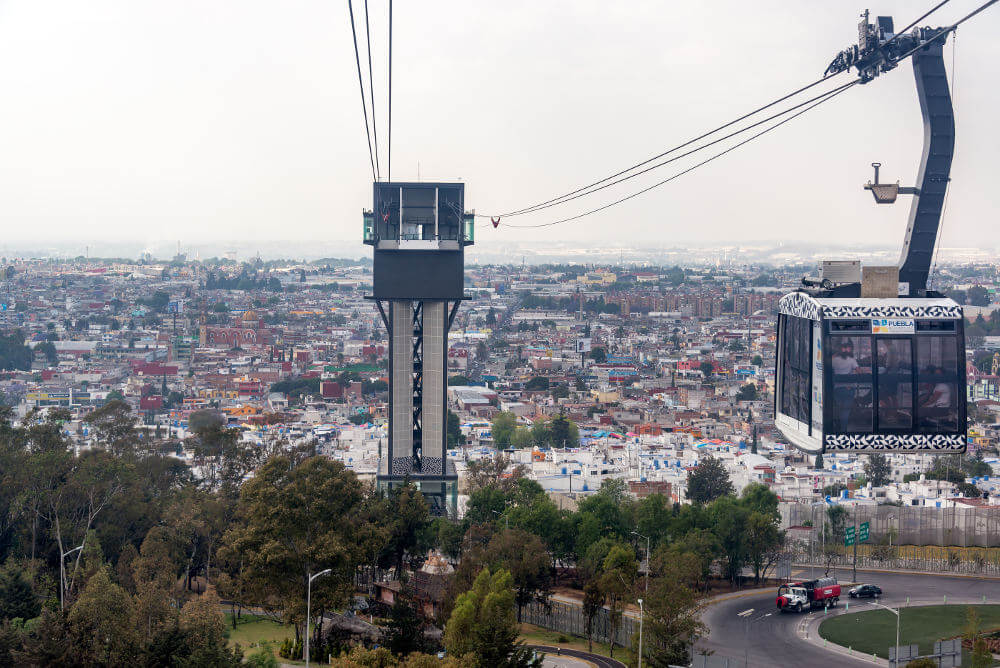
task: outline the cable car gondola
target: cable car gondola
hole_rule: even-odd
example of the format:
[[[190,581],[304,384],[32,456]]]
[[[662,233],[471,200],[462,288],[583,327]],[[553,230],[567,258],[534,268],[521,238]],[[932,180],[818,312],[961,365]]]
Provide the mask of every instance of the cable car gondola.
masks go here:
[[[966,450],[966,394],[963,308],[953,300],[926,288],[950,171],[954,145],[954,117],[941,49],[950,29],[919,28],[908,34],[894,35],[891,17],[878,17],[876,24],[869,24],[866,12],[859,28],[859,45],[840,53],[826,72],[837,72],[856,66],[864,84],[911,54],[925,130],[918,188],[879,183],[877,162],[874,182],[865,186],[879,203],[892,203],[900,193],[914,195],[899,267],[862,267],[860,262],[824,262],[819,279],[803,279],[803,286],[779,300],[775,402],[775,425],[794,446],[813,454],[825,451],[959,453]]]

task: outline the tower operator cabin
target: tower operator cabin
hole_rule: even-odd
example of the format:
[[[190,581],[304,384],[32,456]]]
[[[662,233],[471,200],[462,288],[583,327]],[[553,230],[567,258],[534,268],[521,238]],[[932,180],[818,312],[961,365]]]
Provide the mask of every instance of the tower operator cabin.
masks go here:
[[[433,513],[454,513],[457,497],[457,474],[446,453],[447,421],[447,335],[464,295],[464,248],[474,242],[474,214],[464,211],[464,183],[423,183],[374,182],[373,210],[364,212],[364,243],[374,247],[373,296],[389,335],[389,436],[387,449],[380,453],[377,483],[385,490],[412,481],[426,497]]]

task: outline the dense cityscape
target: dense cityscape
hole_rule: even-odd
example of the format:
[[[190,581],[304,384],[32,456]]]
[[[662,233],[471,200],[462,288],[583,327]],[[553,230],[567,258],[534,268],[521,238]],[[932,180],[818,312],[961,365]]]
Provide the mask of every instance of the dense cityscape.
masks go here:
[[[370,301],[371,262],[331,258],[312,262],[189,260],[180,254],[170,261],[6,259],[3,276],[3,491],[4,617],[40,619],[39,625],[4,625],[6,661],[40,666],[65,661],[95,662],[102,651],[122,662],[144,656],[158,666],[171,604],[194,616],[207,599],[238,630],[240,617],[268,613],[287,623],[292,644],[304,636],[300,573],[339,564],[310,594],[324,621],[312,629],[315,661],[380,643],[401,656],[471,643],[472,633],[433,635],[459,608],[480,567],[509,568],[517,619],[605,643],[616,640],[619,656],[629,656],[643,591],[654,655],[682,662],[710,631],[699,619],[706,593],[762,581],[793,561],[844,568],[857,556],[835,544],[849,517],[870,519],[872,535],[861,562],[883,566],[922,559],[928,568],[967,568],[968,551],[927,552],[926,546],[994,547],[1000,542],[997,441],[1000,404],[1000,311],[996,265],[943,266],[935,280],[945,292],[967,306],[969,446],[966,456],[855,455],[808,456],[789,446],[774,426],[775,313],[778,297],[812,268],[807,266],[675,266],[495,265],[467,267],[465,293],[448,338],[448,458],[460,472],[453,498],[438,506],[403,486],[383,496],[373,491],[378,459],[387,439],[387,336]],[[201,619],[173,633],[203,634],[204,646],[190,648],[193,666],[238,661],[219,628]],[[145,621],[128,637],[97,647],[88,634],[108,623],[132,627],[131,616]],[[982,568],[1000,568],[994,549],[975,555]],[[553,604],[576,614],[576,626],[560,626]],[[64,554],[65,586],[50,575],[60,553]],[[302,648],[281,646],[284,658],[300,659]],[[53,635],[60,642],[35,646],[29,639]],[[122,618],[84,616],[109,607]],[[315,459],[315,473],[289,465]],[[63,623],[49,606],[71,610]]]
[[[897,0],[854,14],[841,3],[460,2],[155,2],[0,2],[0,211],[5,233],[0,245],[0,668],[729,668],[815,666],[933,668],[1000,666],[1000,251],[996,239],[996,40],[999,0],[944,0],[919,9]]]

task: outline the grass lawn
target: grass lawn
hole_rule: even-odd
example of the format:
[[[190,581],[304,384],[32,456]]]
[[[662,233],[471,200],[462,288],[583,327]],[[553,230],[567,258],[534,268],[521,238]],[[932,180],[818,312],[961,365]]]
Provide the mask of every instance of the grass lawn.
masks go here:
[[[962,633],[966,622],[966,611],[969,606],[975,608],[979,614],[982,631],[1000,627],[1000,605],[936,605],[902,609],[900,621],[900,645],[918,644],[922,655],[932,653],[935,640],[953,637]],[[819,628],[819,635],[828,641],[869,654],[876,654],[883,658],[888,658],[888,648],[895,643],[896,623],[895,615],[885,610],[871,610],[864,612],[837,616],[824,621]],[[972,665],[967,652],[963,652],[963,665]]]
[[[224,615],[230,646],[238,643],[245,652],[263,642],[271,643],[273,649],[277,654],[277,646],[286,638],[294,638],[294,629],[289,625],[282,624],[267,617],[243,612],[236,630],[232,626],[232,614],[227,611]]]
[[[589,651],[586,638],[550,630],[529,624],[522,623],[520,627],[521,631],[519,639],[527,644],[549,645],[585,651]],[[623,648],[616,644],[614,658],[628,665],[632,659],[632,652],[627,648]],[[605,656],[610,656],[609,644],[593,642],[593,653]]]

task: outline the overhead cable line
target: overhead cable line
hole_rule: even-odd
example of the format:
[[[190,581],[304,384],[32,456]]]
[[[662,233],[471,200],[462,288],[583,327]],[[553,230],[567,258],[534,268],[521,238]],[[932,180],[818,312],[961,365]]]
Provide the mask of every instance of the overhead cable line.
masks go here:
[[[380,164],[378,152],[377,123],[377,117],[374,100],[374,81],[372,71],[372,65],[368,0],[364,0],[366,31],[367,48],[369,75],[369,87],[372,115],[372,129],[374,140],[374,157],[376,176],[376,180],[380,180]]]
[[[941,29],[935,34],[899,56],[896,61],[902,60],[929,44],[943,35],[956,30],[958,26],[980,13],[1000,0],[990,0],[980,6],[951,25]]]
[[[812,103],[850,85],[849,83],[828,90],[820,94],[769,116],[761,120],[746,126],[675,156],[649,166],[639,171],[635,171],[615,180],[609,181],[596,187],[548,204],[539,205],[523,213],[532,213],[563,204],[592,194],[632,179],[706,149],[775,119]]]
[[[951,0],[943,0],[936,5],[896,33],[881,46],[884,48],[905,34],[912,28],[950,1]]]
[[[718,132],[734,125],[756,114],[814,87],[837,75],[830,74],[772,101],[737,118],[647,159],[592,183],[548,200],[526,207],[501,214],[503,218],[532,212],[540,207],[555,203],[616,178],[696,142]]]
[[[512,228],[536,228],[547,227],[574,221],[615,206],[657,188],[699,168],[745,145],[817,107],[858,84],[861,80],[855,80],[831,91],[820,99],[805,108],[736,144],[700,162],[665,179],[626,196],[601,206],[570,217],[545,223],[531,225],[527,224],[523,225],[502,223],[504,226]]]
[[[372,149],[371,135],[367,112],[367,105],[364,94],[363,80],[361,72],[359,52],[358,48],[353,10],[352,4],[352,0],[348,0],[348,4],[353,38],[359,84],[361,96],[366,135],[370,157],[373,180],[377,180],[374,155]]]
[[[574,195],[590,193],[594,188],[687,146],[718,132],[817,85],[837,74],[833,73],[813,82],[723,125],[650,158],[602,179],[577,189],[551,199],[495,216],[490,216],[483,214],[477,217],[489,217],[498,221],[501,217],[506,217],[526,214],[575,199]],[[890,43],[949,2],[951,0],[943,0],[913,21],[889,40]],[[950,28],[954,29],[960,23],[973,16],[998,0],[992,0],[962,19]]]

